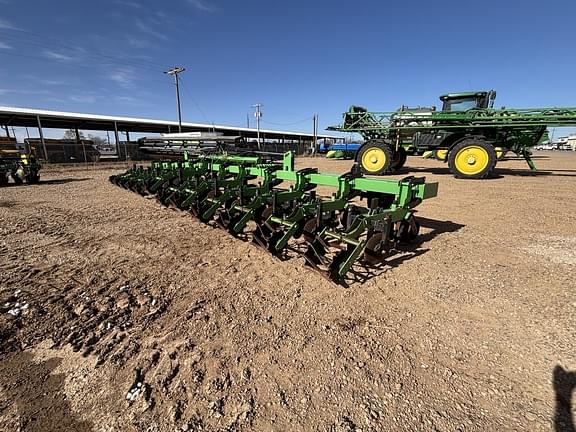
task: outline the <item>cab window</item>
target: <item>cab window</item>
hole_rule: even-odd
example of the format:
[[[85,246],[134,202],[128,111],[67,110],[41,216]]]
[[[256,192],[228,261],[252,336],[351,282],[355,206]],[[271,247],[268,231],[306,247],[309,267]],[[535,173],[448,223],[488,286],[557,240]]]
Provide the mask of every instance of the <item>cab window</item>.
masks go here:
[[[470,109],[476,108],[476,99],[457,99],[453,100],[448,100],[444,101],[443,111],[466,111]]]

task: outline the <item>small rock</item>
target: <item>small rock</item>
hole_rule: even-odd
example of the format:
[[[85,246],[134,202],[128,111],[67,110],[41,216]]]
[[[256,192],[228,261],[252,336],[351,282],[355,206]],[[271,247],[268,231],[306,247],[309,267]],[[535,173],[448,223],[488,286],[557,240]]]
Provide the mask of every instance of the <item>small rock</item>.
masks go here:
[[[251,371],[247,366],[242,372],[242,378],[247,381],[250,380],[251,376]]]
[[[223,416],[223,413],[224,403],[223,399],[219,399],[215,401],[214,401],[209,404],[209,408],[212,413],[213,417],[219,418]]]

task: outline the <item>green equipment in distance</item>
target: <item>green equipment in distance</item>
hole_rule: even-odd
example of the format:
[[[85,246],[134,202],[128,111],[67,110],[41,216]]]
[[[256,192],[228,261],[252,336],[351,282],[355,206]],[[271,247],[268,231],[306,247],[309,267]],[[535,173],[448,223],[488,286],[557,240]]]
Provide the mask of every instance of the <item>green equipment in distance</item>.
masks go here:
[[[396,171],[404,165],[409,154],[435,158],[448,163],[450,170],[457,178],[480,179],[491,175],[498,161],[509,151],[526,160],[531,169],[536,169],[531,157],[531,149],[547,137],[547,127],[576,126],[576,108],[494,109],[496,91],[452,93],[441,96],[442,110],[438,112],[435,107],[423,107],[411,108],[403,106],[395,112],[370,112],[361,107],[353,106],[345,113],[341,125],[329,127],[328,130],[360,133],[365,141],[356,154],[356,160],[364,173],[371,175],[381,175]]]
[[[0,140],[0,187],[8,185],[10,177],[15,184],[29,183],[30,184],[38,183],[40,178],[39,170],[40,172],[41,165],[32,153],[19,149],[15,139],[2,137]]]

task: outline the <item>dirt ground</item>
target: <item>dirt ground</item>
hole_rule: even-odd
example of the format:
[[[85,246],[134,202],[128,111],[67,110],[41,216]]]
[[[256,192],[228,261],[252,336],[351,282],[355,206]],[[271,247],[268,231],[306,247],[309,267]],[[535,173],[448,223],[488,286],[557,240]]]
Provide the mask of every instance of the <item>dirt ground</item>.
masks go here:
[[[522,161],[500,161],[496,178],[482,181],[455,180],[440,162],[409,158],[410,172],[440,183],[439,196],[417,207],[423,228],[418,246],[391,259],[386,266],[357,277],[348,288],[338,287],[305,267],[301,256],[281,262],[253,245],[197,221],[187,214],[162,208],[155,202],[109,184],[106,177],[121,170],[44,170],[40,185],[0,188],[0,429],[8,431],[407,431],[573,431],[571,398],[576,385],[576,152],[538,153],[539,174],[530,174]],[[346,172],[351,162],[299,158],[298,166],[317,166],[323,171]]]

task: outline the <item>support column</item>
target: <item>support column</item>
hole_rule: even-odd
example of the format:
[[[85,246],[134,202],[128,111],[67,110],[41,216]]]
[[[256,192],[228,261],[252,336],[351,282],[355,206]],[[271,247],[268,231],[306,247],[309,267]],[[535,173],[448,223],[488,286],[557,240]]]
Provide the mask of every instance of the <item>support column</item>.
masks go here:
[[[114,126],[115,140],[118,154],[121,155],[121,150],[119,136],[117,124],[117,122],[114,122]],[[127,160],[127,154],[125,154],[125,160]]]
[[[127,147],[130,143],[130,141],[129,132],[127,131],[125,132],[126,136],[126,143],[125,147],[126,149],[126,154],[127,152]]]
[[[40,117],[38,114],[36,117],[37,119],[38,127],[41,143],[42,145],[45,158],[45,160],[48,164],[48,161],[49,163],[47,150],[44,138],[43,131],[41,123]]]
[[[83,140],[81,140],[78,128],[76,126],[75,129],[76,143],[77,145],[81,144],[82,146],[83,151],[84,163],[87,163],[87,157],[86,153],[85,144]]]

